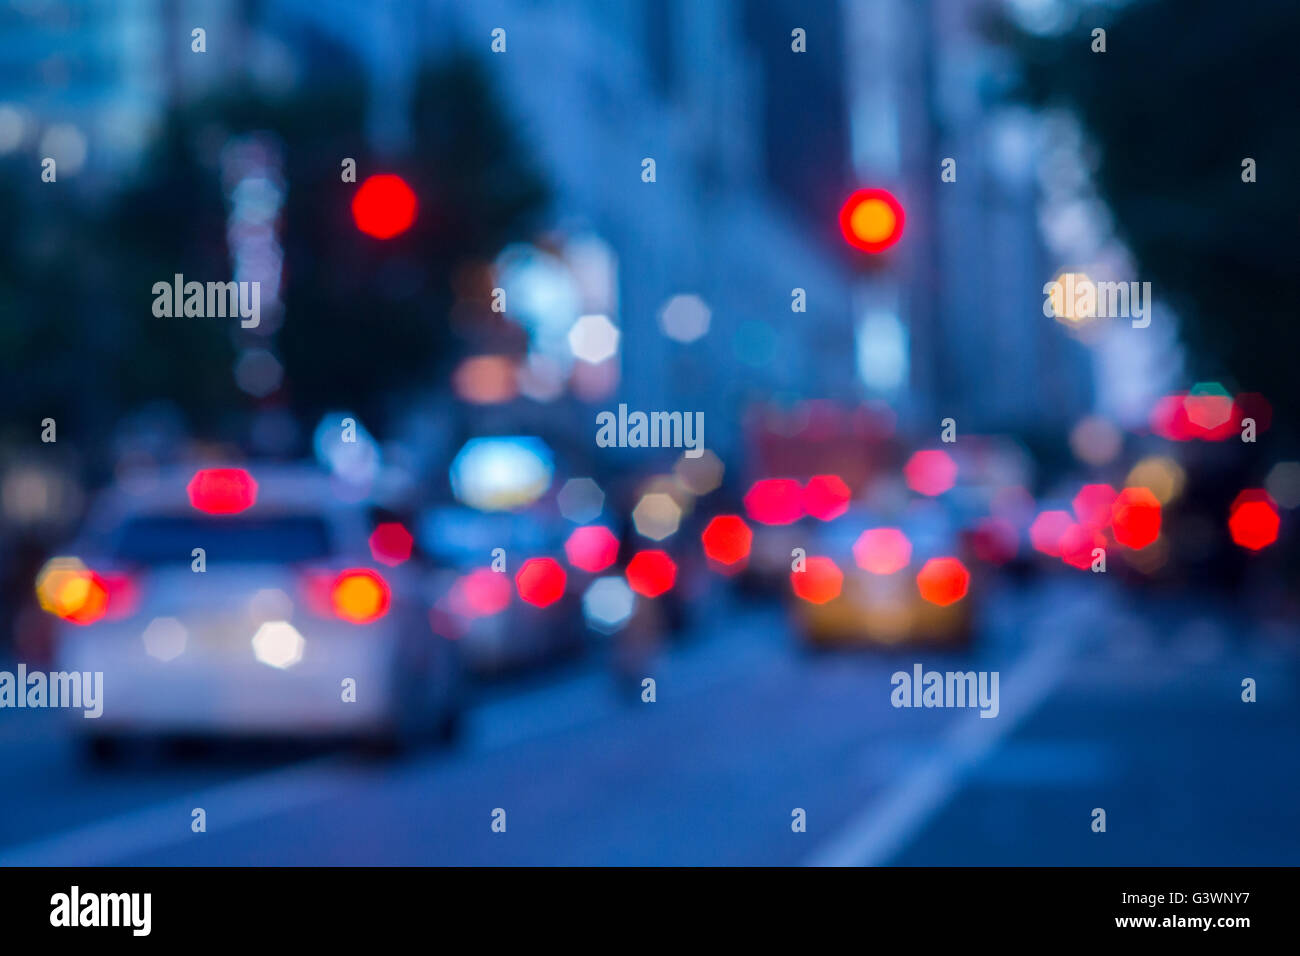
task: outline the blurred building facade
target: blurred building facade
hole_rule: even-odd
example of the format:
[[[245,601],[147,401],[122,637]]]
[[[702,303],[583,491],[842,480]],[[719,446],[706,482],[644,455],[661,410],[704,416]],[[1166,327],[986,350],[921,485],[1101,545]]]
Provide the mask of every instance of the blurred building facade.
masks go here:
[[[844,33],[853,52],[847,67],[853,166],[859,182],[895,189],[907,212],[907,231],[892,268],[861,277],[856,290],[857,359],[867,389],[892,402],[918,434],[937,435],[941,418],[954,417],[960,430],[1009,432],[1065,429],[1093,406],[1093,363],[1088,349],[1043,315],[1041,287],[1056,274],[1038,233],[1035,139],[1042,132],[1032,116],[1003,102],[1015,67],[984,31],[1000,5],[994,0],[941,0],[923,5],[902,0],[844,0]],[[947,161],[953,182],[943,180]]]
[[[375,75],[375,141],[398,148],[403,140],[403,84],[423,56],[455,48],[480,49],[500,80],[509,106],[555,187],[556,226],[599,236],[617,259],[621,380],[613,396],[635,408],[702,409],[711,423],[708,444],[727,454],[741,435],[737,423],[748,399],[885,399],[899,411],[902,423],[924,437],[950,415],[967,431],[1065,428],[1093,406],[1091,355],[1042,313],[1042,284],[1056,274],[1038,236],[1033,117],[1001,103],[1012,65],[980,29],[997,0],[840,0],[811,6],[787,0],[758,4],[729,0],[528,3],[523,0],[415,0],[362,11],[351,4],[292,1],[293,14],[354,47]],[[896,191],[908,211],[907,239],[877,268],[865,268],[839,240],[834,213],[850,188],[879,184]],[[672,295],[697,293],[712,310],[708,333],[690,344],[665,337],[655,318]],[[506,53],[488,52],[495,28],[506,30]],[[944,158],[956,159],[956,183],[939,179]],[[806,291],[807,312],[791,311],[794,289]],[[655,159],[656,182],[640,179],[644,158]],[[796,27],[804,31],[808,53],[791,50]]]
[[[729,0],[616,3],[582,0],[548,4],[495,0],[472,4],[431,0],[350,14],[346,4],[296,3],[294,12],[321,29],[356,38],[363,54],[385,78],[409,76],[421,57],[455,48],[481,49],[501,84],[507,102],[554,189],[555,226],[566,232],[595,235],[612,250],[617,266],[617,320],[620,330],[619,383],[602,407],[625,401],[633,409],[704,411],[707,445],[724,455],[739,451],[741,412],[750,397],[851,399],[858,393],[852,366],[843,359],[852,351],[849,275],[808,226],[767,187],[761,63],[752,53],[745,32],[745,4]],[[690,343],[665,336],[657,317],[675,295],[697,295],[710,309],[708,332]],[[374,127],[377,142],[399,147],[401,90],[383,89],[390,118]],[[809,85],[808,96],[833,101],[839,96],[834,76],[823,72],[824,89]],[[506,53],[488,51],[495,28],[505,29]],[[807,312],[792,312],[793,289],[806,290]],[[641,178],[645,158],[655,162],[655,182]],[[782,47],[789,56],[789,28],[779,27]],[[388,29],[373,22],[385,14],[392,21]]]
[[[1010,66],[980,30],[1001,0],[834,0],[810,5],[791,0],[557,0],[393,0],[379,5],[330,0],[203,0],[69,3],[33,0],[7,10],[0,59],[12,80],[4,97],[20,103],[34,130],[60,122],[83,132],[90,170],[127,168],[170,98],[196,94],[241,71],[274,88],[330,66],[331,50],[344,49],[368,74],[372,146],[397,152],[404,146],[411,82],[422,60],[455,49],[480,50],[553,191],[555,229],[602,240],[616,262],[619,382],[600,409],[623,401],[633,408],[704,411],[708,445],[725,455],[739,451],[741,414],[749,400],[882,398],[896,408],[904,425],[924,437],[951,415],[965,431],[1061,428],[1091,408],[1093,369],[1088,350],[1042,316],[1040,286],[1055,274],[1037,233],[1033,118],[999,104]],[[845,194],[861,185],[882,185],[896,192],[908,213],[905,240],[871,269],[844,247],[834,217]],[[697,294],[711,310],[707,333],[688,343],[665,336],[657,317],[673,295]],[[189,53],[193,27],[206,29],[207,55]],[[941,160],[956,159],[956,183],[940,182]],[[491,53],[492,31],[505,29],[506,53]],[[807,53],[791,50],[794,29],[804,30]],[[646,158],[655,160],[656,182],[641,181]],[[806,312],[791,311],[796,288],[806,294]]]

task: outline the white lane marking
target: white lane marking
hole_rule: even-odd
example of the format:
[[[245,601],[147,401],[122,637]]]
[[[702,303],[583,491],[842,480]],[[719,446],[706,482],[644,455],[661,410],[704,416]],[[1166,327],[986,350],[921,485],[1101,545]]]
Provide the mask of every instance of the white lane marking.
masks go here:
[[[0,868],[12,866],[101,866],[173,845],[187,838],[200,839],[217,830],[324,799],[338,792],[349,778],[340,773],[339,758],[329,756],[199,791],[188,797],[176,799],[61,832],[45,838],[0,851]],[[207,833],[195,834],[190,830],[192,810],[201,806],[206,812]]]
[[[1032,646],[1000,680],[1000,715],[988,720],[971,711],[959,714],[940,749],[856,815],[837,835],[820,845],[804,863],[810,866],[881,866],[906,846],[927,820],[954,795],[966,774],[1024,719],[1035,710],[1066,673],[1067,667],[1089,630],[1084,622],[1069,614],[1053,617],[1063,628],[1056,633],[1041,625],[1031,637]],[[1097,610],[1090,606],[1089,616]]]

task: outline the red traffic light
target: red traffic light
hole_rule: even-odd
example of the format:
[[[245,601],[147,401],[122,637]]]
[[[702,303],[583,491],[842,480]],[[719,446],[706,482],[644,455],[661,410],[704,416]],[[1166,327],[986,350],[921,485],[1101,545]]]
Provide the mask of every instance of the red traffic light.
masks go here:
[[[381,174],[369,177],[362,184],[352,200],[352,212],[355,223],[361,232],[379,239],[390,239],[406,231],[415,221],[418,205],[416,196],[411,188],[401,177],[391,174]]]
[[[879,253],[895,244],[902,235],[905,219],[905,214],[902,206],[893,195],[884,189],[872,188],[858,190],[848,197],[840,211],[839,218],[840,227],[845,239],[851,246],[871,254]]]

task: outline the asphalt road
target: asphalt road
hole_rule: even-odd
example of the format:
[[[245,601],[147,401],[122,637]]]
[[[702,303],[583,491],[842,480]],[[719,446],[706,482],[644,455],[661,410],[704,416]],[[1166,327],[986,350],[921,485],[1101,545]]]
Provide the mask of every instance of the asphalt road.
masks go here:
[[[777,864],[1300,864],[1300,679],[1300,634],[1292,623],[1243,623],[1231,608],[1184,595],[1149,601],[1087,575],[1063,574],[1030,588],[1004,591],[987,601],[982,639],[970,654],[804,654],[796,650],[780,608],[723,602],[697,614],[694,632],[647,669],[657,682],[657,702],[641,703],[637,688],[618,687],[599,660],[493,689],[472,709],[464,740],[453,748],[385,762],[344,753],[217,753],[103,769],[84,764],[63,732],[59,713],[0,711],[0,865],[499,864]],[[927,669],[999,671],[1000,714],[983,720],[975,710],[893,708],[889,675],[920,661]],[[1243,677],[1257,680],[1258,702],[1241,702]],[[191,810],[206,810],[207,832],[191,832]],[[1092,832],[1092,810],[1107,812],[1106,833]],[[791,831],[794,809],[806,811],[806,832]],[[497,808],[505,810],[505,833],[491,828]]]

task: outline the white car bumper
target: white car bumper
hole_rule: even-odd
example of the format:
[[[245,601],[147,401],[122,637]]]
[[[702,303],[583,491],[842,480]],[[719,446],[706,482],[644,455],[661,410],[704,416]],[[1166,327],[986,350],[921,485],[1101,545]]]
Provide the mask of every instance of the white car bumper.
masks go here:
[[[395,640],[390,629],[336,624],[308,619],[289,622],[294,630],[273,632],[262,644],[261,657],[273,659],[279,667],[260,659],[251,633],[212,632],[201,625],[177,621],[185,636],[168,619],[167,630],[146,648],[145,632],[151,622],[138,620],[99,623],[89,627],[62,627],[56,641],[56,670],[102,672],[102,716],[90,719],[73,710],[75,730],[87,734],[136,733],[194,733],[304,736],[373,731],[387,726],[392,717]]]

